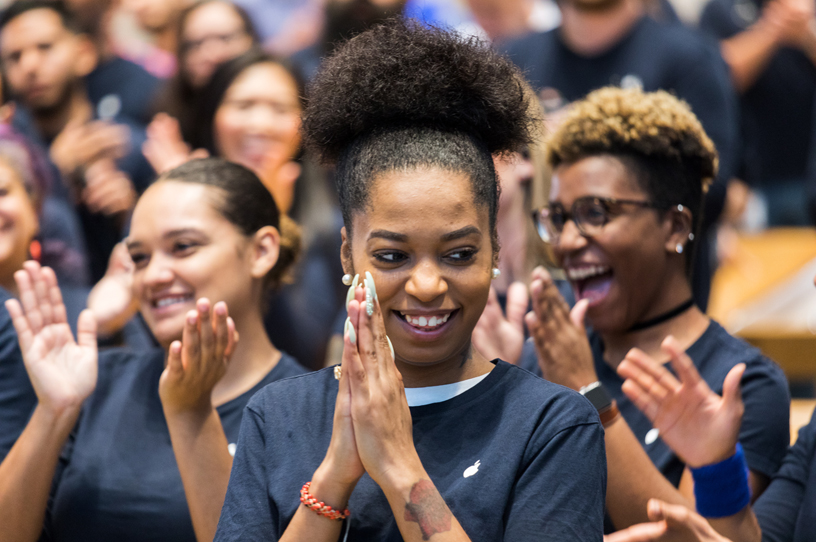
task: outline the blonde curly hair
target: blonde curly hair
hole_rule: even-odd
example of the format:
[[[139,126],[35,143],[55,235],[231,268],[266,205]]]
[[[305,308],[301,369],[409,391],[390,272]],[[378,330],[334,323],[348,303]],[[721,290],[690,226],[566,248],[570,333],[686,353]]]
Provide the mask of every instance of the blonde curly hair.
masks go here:
[[[590,156],[605,154],[630,157],[636,160],[663,164],[670,169],[680,168],[686,182],[698,183],[703,194],[717,173],[718,163],[717,150],[688,104],[665,91],[647,92],[637,89],[626,89],[607,87],[592,92],[584,99],[572,105],[561,125],[548,138],[546,160],[552,168],[573,163]],[[644,188],[658,201],[674,192],[666,183],[667,179],[646,180]],[[673,201],[665,201],[666,204],[680,203],[693,204],[680,198]]]

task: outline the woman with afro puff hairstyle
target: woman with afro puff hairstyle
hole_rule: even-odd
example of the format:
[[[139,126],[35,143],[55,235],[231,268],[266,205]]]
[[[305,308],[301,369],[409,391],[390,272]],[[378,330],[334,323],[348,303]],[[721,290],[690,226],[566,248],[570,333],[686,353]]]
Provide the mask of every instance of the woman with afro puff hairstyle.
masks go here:
[[[780,465],[789,441],[789,399],[786,379],[779,367],[741,340],[734,338],[693,304],[689,277],[705,190],[717,171],[717,153],[689,106],[668,93],[608,88],[593,92],[575,105],[548,143],[548,161],[553,170],[548,207],[535,214],[540,234],[550,245],[557,265],[564,270],[578,302],[570,312],[545,269],[534,270],[531,291],[534,311],[525,317],[537,352],[522,360],[522,365],[552,381],[582,392],[597,408],[604,422],[609,486],[606,502],[610,520],[619,529],[645,520],[649,497],[690,505],[694,500],[690,468],[671,449],[670,436],[655,428],[629,396],[617,368],[627,355],[650,359],[650,363],[663,365],[672,359],[694,365],[712,390],[728,395],[741,380],[745,414],[739,436],[749,465],[754,498],[760,495]],[[583,319],[592,327],[587,336]]]
[[[492,156],[528,144],[539,120],[531,117],[518,71],[481,42],[402,22],[392,22],[354,37],[329,58],[312,86],[304,122],[305,141],[328,163],[334,164],[344,222],[341,258],[350,288],[342,365],[270,385],[252,399],[243,420],[228,491],[215,540],[365,541],[601,541],[606,480],[602,429],[594,408],[574,392],[552,384],[500,360],[488,360],[471,347],[471,334],[485,306],[497,259],[496,215],[499,191]]]

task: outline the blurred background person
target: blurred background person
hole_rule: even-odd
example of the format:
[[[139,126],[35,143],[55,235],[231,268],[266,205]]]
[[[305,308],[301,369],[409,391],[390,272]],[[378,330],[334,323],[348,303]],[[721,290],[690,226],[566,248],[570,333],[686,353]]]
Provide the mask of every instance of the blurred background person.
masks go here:
[[[722,54],[729,66],[733,83],[738,92],[741,111],[742,145],[736,175],[758,194],[763,204],[755,226],[802,226],[811,222],[808,212],[807,181],[808,156],[811,148],[816,87],[816,40],[814,11],[816,6],[812,0],[713,0],[706,5],[700,20],[700,29],[720,41]]]
[[[193,146],[194,130],[197,120],[193,114],[201,98],[200,93],[207,84],[218,65],[247,51],[254,45],[258,45],[259,41],[252,21],[244,10],[231,2],[222,0],[204,0],[194,3],[180,13],[177,24],[179,37],[176,50],[177,72],[166,82],[154,104],[154,111],[164,113],[178,121],[178,138]],[[169,124],[165,118],[158,123]]]
[[[323,21],[323,28],[320,36],[314,44],[295,53],[291,56],[291,60],[298,68],[307,80],[311,80],[318,68],[323,58],[330,56],[338,45],[373,26],[386,20],[403,14],[406,0],[326,0],[324,6]]]
[[[160,83],[159,79],[134,62],[125,59],[118,54],[114,37],[113,18],[119,7],[119,0],[67,0],[66,5],[73,14],[82,29],[94,43],[98,59],[96,67],[84,78],[89,99],[95,107],[104,109],[106,117],[125,116],[142,125],[146,125],[150,120],[152,101]]]
[[[164,78],[172,76],[178,68],[175,59],[178,43],[178,34],[177,23],[182,11],[194,0],[122,0],[121,6],[123,11],[132,16],[139,30],[143,31],[150,42],[146,52],[133,59],[155,75]]]
[[[153,172],[139,150],[144,137],[144,131],[130,119],[95,106],[89,100],[84,78],[97,64],[96,48],[63,3],[57,0],[19,0],[6,9],[0,19],[0,57],[9,92],[18,106],[13,122],[18,130],[46,150],[61,182],[55,183],[53,195],[71,208],[67,212],[81,224],[87,264],[84,277],[65,277],[67,282],[89,284],[104,275],[112,249],[122,237],[129,213],[139,192],[153,179]],[[44,224],[47,235],[65,236],[61,222],[59,227]],[[47,221],[62,219],[59,214],[46,213]]]

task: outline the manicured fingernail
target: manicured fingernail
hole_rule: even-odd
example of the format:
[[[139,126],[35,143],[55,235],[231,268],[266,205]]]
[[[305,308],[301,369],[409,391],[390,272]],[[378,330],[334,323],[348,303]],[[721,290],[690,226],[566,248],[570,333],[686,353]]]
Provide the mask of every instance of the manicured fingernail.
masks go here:
[[[346,304],[346,308],[348,311],[348,307],[351,301],[354,299],[357,286],[359,285],[359,274],[356,274],[353,280],[352,284],[349,288],[347,295]]]
[[[196,323],[197,317],[197,313],[193,312],[189,312],[187,316],[187,322],[192,325]]]
[[[371,291],[368,285],[365,290],[366,308],[366,312],[369,317],[373,316],[374,308],[373,299]]]
[[[353,324],[351,323],[350,318],[347,318],[345,323],[344,334],[348,333],[350,341],[353,345],[356,344],[356,335]]]
[[[366,271],[366,283],[372,292],[373,298],[378,301],[378,296],[376,290],[375,284],[372,276],[370,272]]]
[[[395,360],[395,355],[393,346],[391,341],[389,337],[386,334],[386,337],[390,350],[392,356],[392,360]]]

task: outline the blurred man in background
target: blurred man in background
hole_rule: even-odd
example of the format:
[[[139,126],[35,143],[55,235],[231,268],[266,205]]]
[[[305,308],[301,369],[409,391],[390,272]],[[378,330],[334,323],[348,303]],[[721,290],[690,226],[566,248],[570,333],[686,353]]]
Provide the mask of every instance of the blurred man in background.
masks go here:
[[[712,0],[704,9],[700,22],[701,29],[720,41],[723,56],[729,65],[733,82],[740,96],[743,147],[736,174],[759,194],[765,205],[767,226],[804,225],[809,222],[807,214],[806,179],[814,112],[813,105],[816,92],[816,21],[814,0]]]

